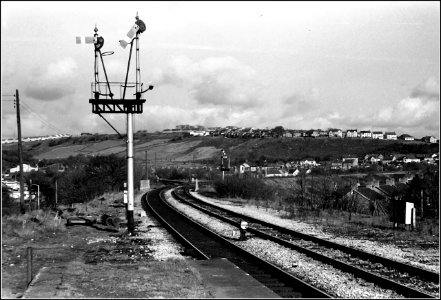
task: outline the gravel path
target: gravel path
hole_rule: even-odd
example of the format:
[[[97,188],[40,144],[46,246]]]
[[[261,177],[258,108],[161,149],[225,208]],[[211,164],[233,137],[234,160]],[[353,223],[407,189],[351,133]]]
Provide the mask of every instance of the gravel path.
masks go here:
[[[279,245],[273,242],[254,237],[250,237],[247,241],[235,241],[237,245],[254,253],[258,256],[272,262],[292,274],[307,282],[324,290],[332,296],[340,298],[404,298],[395,292],[378,287],[371,283],[361,279],[355,278],[350,274],[342,272],[326,264],[314,260],[298,252]],[[232,238],[232,232],[236,231],[239,229],[224,222],[209,217],[195,209],[181,203],[172,197],[170,189],[164,195],[166,200],[173,206],[194,220],[206,226],[212,230],[228,238]]]

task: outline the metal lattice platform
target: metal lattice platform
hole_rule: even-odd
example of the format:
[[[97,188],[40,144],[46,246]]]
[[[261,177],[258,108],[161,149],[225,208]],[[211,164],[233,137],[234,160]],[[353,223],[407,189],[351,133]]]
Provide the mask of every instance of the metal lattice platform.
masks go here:
[[[147,101],[145,99],[135,98],[128,99],[124,97],[124,82],[93,82],[91,85],[91,96],[88,102],[92,104],[92,112],[97,114],[108,113],[134,113],[139,114],[143,112],[143,103]],[[126,86],[126,95],[131,97],[135,96],[134,90],[136,85],[137,84],[129,82]],[[96,92],[98,89],[99,93]],[[113,98],[115,96],[118,98]]]
[[[138,114],[143,112],[143,104],[147,101],[144,99],[124,99],[126,100],[118,99],[89,99],[89,101],[92,105],[92,112],[97,114],[108,113],[136,113]]]

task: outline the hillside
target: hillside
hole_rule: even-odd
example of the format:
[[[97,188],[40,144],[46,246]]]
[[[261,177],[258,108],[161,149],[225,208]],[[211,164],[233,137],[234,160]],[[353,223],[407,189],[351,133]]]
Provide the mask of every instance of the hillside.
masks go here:
[[[303,138],[277,138],[251,139],[216,137],[183,137],[178,135],[138,133],[134,138],[135,160],[145,161],[146,151],[149,163],[155,163],[163,165],[193,163],[219,164],[220,152],[224,148],[233,165],[246,161],[259,163],[265,160],[269,162],[298,160],[309,157],[322,161],[337,159],[346,154],[352,154],[361,157],[368,153],[379,153],[383,154],[398,153],[425,153],[430,154],[439,152],[439,144],[429,144],[415,141],[411,142],[363,139]],[[90,156],[116,154],[126,156],[126,142],[116,135],[93,135],[89,136],[73,137],[49,141],[23,143],[24,163],[32,157],[34,161],[45,160],[63,159],[72,156],[81,155]],[[2,156],[3,166],[12,164],[17,155],[17,144],[2,145]]]

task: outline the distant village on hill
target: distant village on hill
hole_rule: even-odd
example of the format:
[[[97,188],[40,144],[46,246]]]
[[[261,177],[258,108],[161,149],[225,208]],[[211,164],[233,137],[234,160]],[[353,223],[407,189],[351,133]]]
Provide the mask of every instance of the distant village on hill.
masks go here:
[[[209,127],[198,125],[178,125],[173,129],[166,129],[161,132],[165,134],[176,133],[180,133],[187,134],[191,136],[224,136],[230,138],[264,138],[269,137],[276,138],[280,137],[297,138],[358,138],[369,139],[390,140],[419,141],[429,143],[439,143],[439,138],[432,136],[424,136],[418,139],[413,136],[406,133],[398,135],[393,131],[376,131],[351,129],[343,130],[345,129],[330,128],[326,130],[318,129],[301,130],[297,129],[286,129],[282,126],[277,126],[271,129],[262,129],[254,127],[240,127],[236,126],[216,127]],[[58,134],[46,136],[28,137],[23,138],[22,142],[40,141],[57,139],[74,136],[70,134]],[[15,143],[19,141],[15,138],[2,139],[2,144]],[[80,136],[89,135],[93,135],[90,133],[81,133]]]
[[[408,134],[397,135],[394,131],[389,132],[364,130],[350,129],[345,130],[332,128],[326,130],[316,129],[304,130],[286,129],[281,126],[277,126],[272,129],[261,129],[253,127],[239,127],[235,126],[219,127],[207,127],[198,125],[194,126],[190,125],[177,125],[175,129],[166,129],[161,132],[166,133],[187,133],[193,136],[223,136],[233,138],[239,137],[244,138],[287,137],[292,138],[362,138],[371,139],[390,140],[419,141],[430,143],[439,143],[439,139],[433,136],[425,136],[420,139]]]
[[[57,134],[55,135],[42,136],[32,137],[28,137],[22,138],[22,142],[42,141],[47,140],[51,140],[69,137],[73,135],[67,134]],[[9,139],[2,139],[2,144],[17,143],[19,139],[15,138],[16,139],[11,138]]]

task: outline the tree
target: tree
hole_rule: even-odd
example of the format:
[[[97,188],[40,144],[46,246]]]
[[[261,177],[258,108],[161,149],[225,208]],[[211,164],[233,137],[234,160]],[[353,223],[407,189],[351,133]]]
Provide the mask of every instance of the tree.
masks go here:
[[[283,135],[285,132],[285,130],[283,126],[277,126],[272,130],[274,135],[276,135],[276,137],[283,136]]]
[[[64,173],[58,181],[58,193],[59,203],[72,205],[73,203],[84,202],[86,193],[87,182],[87,178],[85,172],[83,168],[77,168]],[[100,185],[96,188],[98,188],[102,185]]]
[[[409,184],[409,186],[403,198],[404,202],[411,202],[415,204],[415,207],[420,207],[422,199],[421,198],[421,193],[423,189],[423,182],[417,173],[414,177]],[[420,214],[422,210],[417,209],[418,214]]]
[[[103,192],[107,190],[114,190],[117,185],[122,185],[126,178],[127,173],[126,170],[126,161],[125,159],[114,154],[107,156],[97,156],[92,158],[86,167],[86,173],[88,177],[88,182],[92,182],[94,184],[101,187]]]

